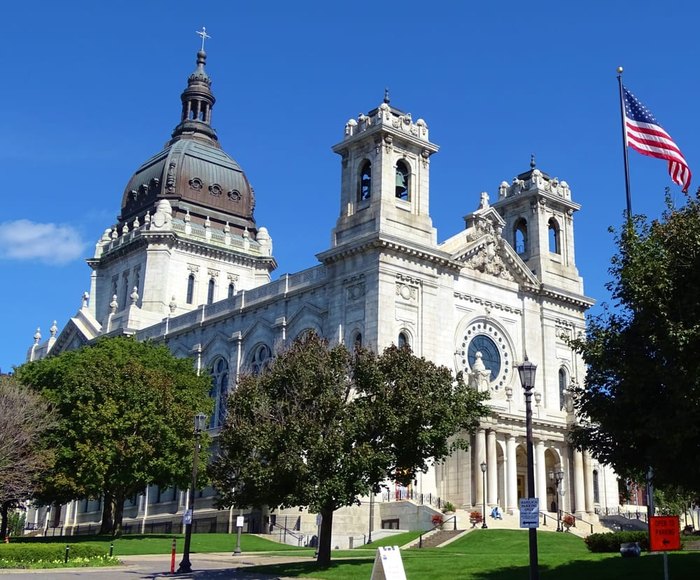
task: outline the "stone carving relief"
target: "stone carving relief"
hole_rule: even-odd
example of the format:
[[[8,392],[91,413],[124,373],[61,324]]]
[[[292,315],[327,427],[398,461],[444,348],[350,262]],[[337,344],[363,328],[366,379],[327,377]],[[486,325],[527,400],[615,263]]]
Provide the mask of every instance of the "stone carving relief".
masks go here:
[[[510,281],[514,280],[513,276],[508,270],[506,265],[501,257],[497,254],[498,244],[494,238],[488,237],[479,252],[464,261],[466,266],[480,272]]]
[[[365,285],[364,281],[358,283],[347,286],[347,296],[349,301],[355,301],[361,299],[365,294]]]
[[[409,285],[402,282],[396,282],[396,295],[406,301],[416,301],[418,293],[418,288],[414,286]]]

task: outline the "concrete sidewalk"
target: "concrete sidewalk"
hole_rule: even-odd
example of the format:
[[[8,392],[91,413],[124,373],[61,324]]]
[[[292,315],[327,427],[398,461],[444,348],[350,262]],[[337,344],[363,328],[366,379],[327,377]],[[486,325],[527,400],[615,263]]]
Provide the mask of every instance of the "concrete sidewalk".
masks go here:
[[[174,578],[186,580],[304,580],[300,578],[282,577],[246,572],[246,568],[257,565],[309,561],[309,557],[275,556],[259,553],[253,553],[234,556],[228,553],[191,554],[193,573],[170,575],[170,559],[162,555],[124,556],[119,557],[125,565],[120,567],[92,568],[72,568],[41,570],[0,570],[1,580],[21,579],[26,580],[67,580],[75,578],[95,580],[147,580],[165,578]],[[178,555],[176,569],[182,556]]]

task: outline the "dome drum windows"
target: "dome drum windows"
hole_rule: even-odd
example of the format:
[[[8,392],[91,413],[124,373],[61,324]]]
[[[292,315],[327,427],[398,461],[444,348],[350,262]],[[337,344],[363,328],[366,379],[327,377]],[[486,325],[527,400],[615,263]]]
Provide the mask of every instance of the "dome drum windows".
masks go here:
[[[195,276],[192,272],[188,277],[187,283],[186,298],[186,304],[193,304],[194,298]]]
[[[210,278],[209,282],[208,283],[207,302],[208,306],[214,302],[215,295],[215,291],[216,283],[214,278]]]

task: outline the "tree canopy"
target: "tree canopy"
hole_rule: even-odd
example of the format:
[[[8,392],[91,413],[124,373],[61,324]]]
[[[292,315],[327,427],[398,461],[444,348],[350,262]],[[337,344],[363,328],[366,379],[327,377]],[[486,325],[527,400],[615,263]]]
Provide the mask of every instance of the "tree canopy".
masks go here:
[[[318,562],[326,565],[330,560],[333,510],[359,502],[358,497],[378,490],[381,482],[388,478],[407,483],[432,460],[440,461],[453,450],[467,445],[466,434],[473,432],[487,410],[481,403],[484,396],[468,388],[460,377],[456,380],[448,369],[413,355],[409,348],[390,347],[379,355],[363,348],[351,353],[342,345],[331,347],[313,332],[298,339],[285,351],[278,354],[261,374],[241,377],[238,387],[229,398],[227,418],[219,439],[219,452],[210,466],[210,475],[221,496],[221,505],[286,507],[306,506],[322,515]]]
[[[2,425],[2,437],[0,437],[0,520],[0,538],[7,534],[7,521],[8,509],[33,496],[45,472],[51,467],[53,459],[52,451],[46,447],[43,435],[54,424],[55,416],[47,401],[40,395],[19,384],[12,375],[0,375],[0,425]]]
[[[589,321],[587,337],[573,341],[573,347],[584,356],[588,366],[585,384],[575,391],[576,406],[585,422],[573,432],[573,441],[591,450],[600,460],[612,464],[619,474],[640,481],[650,465],[653,469],[654,482],[659,485],[677,485],[689,490],[699,491],[700,465],[695,459],[700,455],[700,297],[700,204],[697,198],[688,198],[684,207],[674,208],[667,197],[667,208],[661,219],[650,222],[639,215],[616,236],[618,248],[610,269],[612,281],[607,285],[615,303],[599,316]]]
[[[64,502],[72,499],[104,497],[101,533],[120,532],[124,500],[139,493],[148,485],[187,487],[193,452],[193,417],[196,412],[211,412],[210,376],[197,376],[191,360],[175,358],[166,347],[125,337],[102,339],[91,345],[21,366],[16,371],[17,379],[42,393],[54,406],[59,416],[58,422],[48,433],[48,438],[55,451],[55,466],[44,479],[40,495],[44,500]]]

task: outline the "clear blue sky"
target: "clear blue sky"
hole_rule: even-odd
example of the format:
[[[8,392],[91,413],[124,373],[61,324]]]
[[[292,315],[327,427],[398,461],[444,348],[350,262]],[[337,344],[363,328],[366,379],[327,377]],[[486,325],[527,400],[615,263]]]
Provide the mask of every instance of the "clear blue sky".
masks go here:
[[[339,208],[340,163],[329,147],[341,140],[345,121],[377,106],[389,86],[393,105],[427,121],[431,137],[441,148],[431,164],[431,213],[441,241],[463,228],[462,216],[477,208],[481,190],[495,198],[499,183],[527,169],[532,152],[539,168],[568,182],[582,210],[575,215],[576,259],[589,296],[606,301],[607,268],[615,247],[607,227],[620,225],[625,204],[616,66],[625,66],[625,83],[655,115],[680,146],[696,176],[691,191],[700,185],[700,149],[697,107],[699,50],[696,30],[700,8],[692,1],[489,2],[277,1],[61,2],[24,0],[3,6],[3,30],[0,40],[4,79],[0,100],[4,120],[0,136],[0,168],[3,184],[0,217],[0,367],[4,372],[23,361],[37,326],[45,338],[54,319],[60,329],[79,308],[81,294],[89,288],[90,270],[84,262],[104,229],[115,223],[124,187],[139,164],[161,149],[180,117],[179,96],[194,65],[199,40],[194,31],[207,26],[208,69],[217,101],[212,122],[226,151],[240,163],[257,191],[256,221],[270,230],[280,275],[315,265],[315,254],[327,248]],[[665,162],[630,153],[634,210],[656,218],[662,213],[664,187],[670,184],[678,203],[684,198],[669,180]]]

